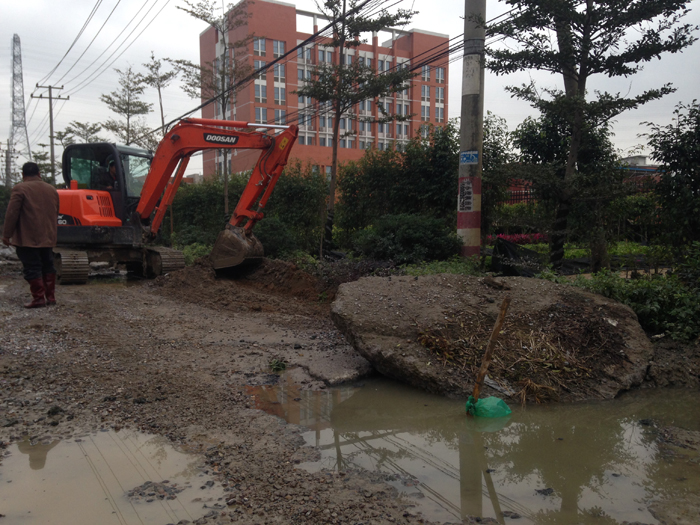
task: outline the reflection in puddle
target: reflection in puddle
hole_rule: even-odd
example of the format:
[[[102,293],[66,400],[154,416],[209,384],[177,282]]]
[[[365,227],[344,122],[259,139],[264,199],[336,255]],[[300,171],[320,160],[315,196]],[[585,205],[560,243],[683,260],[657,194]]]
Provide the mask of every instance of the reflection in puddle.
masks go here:
[[[212,509],[221,508],[223,491],[201,472],[202,458],[177,451],[163,438],[123,430],[119,432],[102,432],[69,440],[33,444],[26,440],[10,446],[0,465],[0,507],[6,523],[44,524],[48,523],[141,525],[175,523],[181,520],[195,521]]]
[[[639,422],[650,419],[699,431],[700,407],[692,391],[642,391],[614,401],[568,405],[514,407],[512,416],[504,421],[466,418],[463,402],[430,395],[384,379],[366,381],[362,387],[345,386],[322,392],[299,391],[295,386],[282,383],[275,387],[250,387],[258,408],[310,429],[304,436],[308,444],[319,447],[323,456],[320,462],[301,465],[308,470],[362,468],[384,472],[390,483],[409,499],[429,520],[454,521],[469,516],[493,517],[501,523],[520,517],[519,523],[586,524],[608,524],[630,521],[658,524],[646,507],[656,498],[671,498],[690,493],[700,484],[697,461],[673,461],[659,450],[652,428]]]

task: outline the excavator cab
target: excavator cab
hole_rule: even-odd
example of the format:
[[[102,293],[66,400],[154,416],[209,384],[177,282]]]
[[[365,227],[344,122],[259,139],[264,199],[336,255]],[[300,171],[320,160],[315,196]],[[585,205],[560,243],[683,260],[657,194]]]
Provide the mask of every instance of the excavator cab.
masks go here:
[[[119,219],[122,225],[128,224],[136,207],[153,158],[152,151],[106,143],[68,145],[63,156],[63,175],[68,188],[81,190],[108,191],[111,202],[107,203],[103,194],[101,198],[100,217],[86,218],[86,214],[73,216],[66,212],[63,218],[76,224],[87,224],[109,226],[115,226],[114,221],[106,219],[111,216],[108,209],[111,205],[111,215]],[[80,206],[74,210],[79,213]],[[76,223],[75,219],[81,222]]]

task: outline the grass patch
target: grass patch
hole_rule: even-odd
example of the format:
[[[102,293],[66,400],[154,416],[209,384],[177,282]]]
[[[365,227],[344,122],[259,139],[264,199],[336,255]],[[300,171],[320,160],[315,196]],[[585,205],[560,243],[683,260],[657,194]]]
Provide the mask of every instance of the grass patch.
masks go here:
[[[467,275],[483,275],[483,271],[480,268],[479,261],[474,258],[464,258],[460,256],[454,256],[448,260],[444,261],[420,262],[422,263],[402,265],[401,268],[406,275],[415,276],[431,275],[443,273]]]

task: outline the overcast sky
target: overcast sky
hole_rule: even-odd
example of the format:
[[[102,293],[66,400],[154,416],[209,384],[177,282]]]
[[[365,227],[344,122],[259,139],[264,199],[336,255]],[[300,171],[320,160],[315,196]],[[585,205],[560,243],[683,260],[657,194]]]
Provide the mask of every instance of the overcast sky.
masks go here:
[[[118,77],[113,68],[142,67],[153,51],[157,58],[181,58],[197,61],[199,56],[199,35],[207,26],[175,7],[183,5],[182,0],[32,0],[18,1],[2,0],[2,23],[0,27],[0,141],[4,152],[11,127],[12,93],[12,37],[17,33],[21,39],[25,98],[29,139],[33,150],[42,150],[37,144],[49,142],[48,100],[30,100],[30,94],[47,93],[34,87],[37,83],[64,87],[58,94],[71,97],[68,102],[55,102],[55,131],[61,131],[71,121],[100,122],[112,115],[98,97],[116,89]],[[644,71],[628,79],[595,78],[589,88],[634,95],[669,82],[677,88],[676,93],[619,116],[614,123],[615,143],[626,154],[634,152],[634,147],[645,143],[639,136],[646,128],[639,124],[645,120],[665,125],[671,121],[673,108],[679,102],[688,103],[697,98],[700,85],[700,44],[696,43],[682,54],[665,56],[660,60],[645,65]],[[411,26],[456,37],[463,32],[464,2],[455,0],[408,0],[399,6],[418,11]],[[486,76],[485,109],[505,118],[511,130],[526,117],[535,114],[526,102],[510,98],[503,88],[507,85],[519,85],[530,80],[530,73],[525,72],[504,77]],[[198,105],[198,101],[188,98],[175,83],[164,94],[166,120],[176,118]],[[449,117],[456,117],[460,114],[461,59],[450,64]],[[541,74],[532,77],[540,87],[562,87],[560,78]],[[507,10],[502,2],[487,0],[487,20]],[[700,25],[700,0],[695,0],[689,4],[692,11],[685,21]],[[148,116],[149,125],[158,126],[157,97],[154,91],[143,98],[154,103],[155,112]],[[295,3],[299,9],[316,10],[313,0],[301,0]],[[189,174],[201,171],[201,163],[193,161],[188,169]],[[89,22],[85,26],[94,6],[98,6]]]

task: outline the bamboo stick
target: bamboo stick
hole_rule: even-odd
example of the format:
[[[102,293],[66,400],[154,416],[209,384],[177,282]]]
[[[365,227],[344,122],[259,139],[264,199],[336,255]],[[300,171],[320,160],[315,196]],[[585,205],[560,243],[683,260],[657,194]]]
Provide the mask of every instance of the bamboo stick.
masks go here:
[[[491,361],[491,356],[498,336],[501,330],[507,310],[510,304],[511,297],[508,294],[504,299],[501,305],[499,314],[490,337],[484,354],[482,358],[481,366],[476,379],[472,397],[474,398],[474,402],[478,401],[481,389]]]

